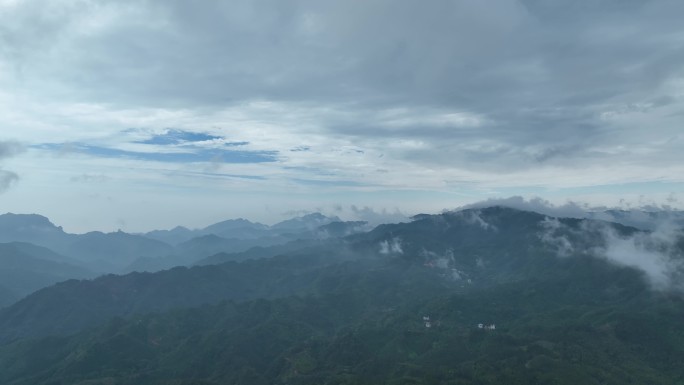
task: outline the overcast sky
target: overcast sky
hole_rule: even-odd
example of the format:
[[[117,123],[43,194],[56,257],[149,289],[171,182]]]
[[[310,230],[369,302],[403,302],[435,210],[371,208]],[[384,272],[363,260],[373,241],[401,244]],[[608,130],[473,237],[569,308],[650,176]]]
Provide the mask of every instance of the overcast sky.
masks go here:
[[[238,216],[271,224],[294,213],[320,210],[346,219],[440,211],[476,201],[514,195],[609,206],[684,205],[684,5],[682,1],[429,0],[321,0],[142,1],[0,0],[0,212],[41,213],[69,231],[106,230],[138,231],[182,225],[195,227]]]

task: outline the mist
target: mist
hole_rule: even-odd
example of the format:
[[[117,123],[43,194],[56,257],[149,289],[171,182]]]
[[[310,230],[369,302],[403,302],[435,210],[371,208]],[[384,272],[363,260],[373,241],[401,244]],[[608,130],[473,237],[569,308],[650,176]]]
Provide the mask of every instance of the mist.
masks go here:
[[[684,251],[682,247],[684,232],[682,228],[670,222],[660,222],[655,231],[640,230],[631,232],[627,235],[619,231],[611,222],[589,221],[582,221],[579,228],[574,228],[562,223],[559,219],[548,217],[541,224],[541,230],[538,235],[540,240],[554,251],[559,258],[568,258],[578,255],[590,255],[594,257],[603,259],[618,266],[635,268],[642,272],[645,278],[654,290],[676,290],[681,291],[684,287],[681,282],[684,265]]]
[[[638,232],[631,236],[621,236],[612,228],[608,226],[603,226],[602,233],[606,243],[605,247],[598,250],[597,255],[620,266],[626,266],[636,268],[643,272],[648,281],[654,289],[663,290],[677,290],[682,291],[684,287],[682,281],[684,269],[684,250],[680,247],[684,234],[680,228],[664,224],[651,233]]]

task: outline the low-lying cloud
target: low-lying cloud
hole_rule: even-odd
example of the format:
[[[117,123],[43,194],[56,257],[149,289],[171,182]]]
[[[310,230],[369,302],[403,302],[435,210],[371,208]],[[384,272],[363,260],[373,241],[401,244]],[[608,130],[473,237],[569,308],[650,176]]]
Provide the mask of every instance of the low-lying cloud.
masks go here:
[[[403,254],[403,250],[400,238],[394,238],[390,240],[384,240],[380,242],[380,254],[386,255],[395,254]]]
[[[681,246],[684,235],[681,227],[670,225],[662,225],[652,232],[644,231],[636,231],[628,235],[619,233],[613,225],[604,222],[590,221],[583,221],[578,229],[574,229],[564,224],[556,218],[547,218],[542,224],[542,229],[539,234],[539,239],[556,252],[559,257],[570,257],[580,255],[589,255],[607,260],[615,265],[634,268],[644,273],[644,277],[655,290],[684,290],[684,286],[681,281],[684,270],[684,251]]]
[[[498,231],[497,227],[485,221],[481,216],[479,210],[475,211],[470,211],[465,215],[465,219],[469,224],[474,225],[480,226],[482,229],[490,231]]]
[[[636,268],[644,272],[647,279],[653,288],[662,290],[673,289],[684,290],[681,279],[684,270],[684,256],[681,249],[677,245],[682,236],[681,230],[677,231],[666,227],[662,227],[651,233],[644,233],[640,232],[628,237],[621,236],[611,227],[605,225],[603,233],[606,244],[605,248],[597,254],[618,265]]]
[[[541,224],[543,229],[540,233],[539,236],[542,242],[543,242],[553,249],[560,257],[567,257],[571,255],[576,251],[572,243],[564,233],[564,232],[571,231],[568,227],[563,225],[557,218],[553,218],[547,217]]]

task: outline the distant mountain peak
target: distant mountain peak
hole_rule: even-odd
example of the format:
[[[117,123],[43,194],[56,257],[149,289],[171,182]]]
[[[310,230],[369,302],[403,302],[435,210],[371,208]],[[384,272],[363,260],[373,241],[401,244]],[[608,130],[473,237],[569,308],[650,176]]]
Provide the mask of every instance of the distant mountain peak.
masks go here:
[[[21,214],[8,213],[0,215],[0,227],[9,226],[16,228],[21,227],[44,228],[51,228],[57,230],[61,230],[61,228],[53,224],[47,217],[36,214]]]
[[[190,242],[205,241],[213,241],[224,240],[226,239],[215,234],[205,234],[207,235],[202,235],[192,239],[186,242],[186,243]]]
[[[279,230],[301,230],[303,229],[314,230],[319,227],[334,222],[341,222],[341,219],[336,216],[329,217],[319,212],[316,212],[282,221],[273,225],[272,228]]]
[[[246,219],[242,218],[238,218],[236,219],[230,219],[215,223],[203,229],[203,231],[207,233],[218,232],[223,232],[238,229],[251,228],[249,229],[262,230],[269,227],[260,223],[252,222]]]
[[[316,213],[312,213],[301,216],[300,219],[324,219],[328,218],[328,217],[319,212],[314,212]]]
[[[59,243],[69,236],[61,227],[56,226],[47,218],[43,216],[35,214],[19,214],[7,213],[0,216],[0,242],[11,242],[16,241],[36,243],[48,247],[56,243]]]

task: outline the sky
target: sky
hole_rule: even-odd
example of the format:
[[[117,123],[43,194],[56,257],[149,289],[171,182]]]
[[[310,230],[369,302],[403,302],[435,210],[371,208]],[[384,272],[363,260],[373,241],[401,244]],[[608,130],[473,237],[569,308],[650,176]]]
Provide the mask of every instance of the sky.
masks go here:
[[[177,226],[200,227],[225,219],[241,217],[270,224],[298,213],[319,211],[351,220],[391,218],[458,207],[476,202],[513,196],[536,197],[560,205],[575,202],[582,205],[618,207],[684,207],[684,23],[684,1],[435,0],[263,0],[201,1],[0,0],[0,212],[41,213],[68,231],[143,231]]]

